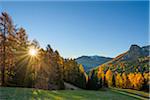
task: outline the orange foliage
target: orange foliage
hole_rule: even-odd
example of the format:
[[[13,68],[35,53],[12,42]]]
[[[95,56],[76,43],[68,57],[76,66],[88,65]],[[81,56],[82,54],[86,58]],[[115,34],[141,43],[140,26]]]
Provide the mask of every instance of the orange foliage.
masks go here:
[[[113,76],[113,74],[111,70],[108,70],[106,73],[106,81],[108,85],[108,86],[112,86],[113,84],[112,80]]]
[[[131,88],[133,88],[139,90],[141,89],[144,83],[144,78],[141,73],[137,73],[133,74],[135,73],[130,73],[128,76],[130,83]]]

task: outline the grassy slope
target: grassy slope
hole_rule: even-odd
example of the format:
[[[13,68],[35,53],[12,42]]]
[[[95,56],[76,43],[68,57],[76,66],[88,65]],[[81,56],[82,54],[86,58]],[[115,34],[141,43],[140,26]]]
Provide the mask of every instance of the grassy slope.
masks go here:
[[[0,100],[7,100],[5,99],[10,100],[111,100],[109,99],[114,100],[137,100],[136,98],[125,95],[115,92],[112,91],[107,89],[108,90],[93,91],[77,90],[67,90],[51,91],[37,90],[33,89],[21,88],[0,88]]]
[[[144,100],[149,100],[150,96],[149,98],[149,93],[148,92],[140,91],[129,89],[124,89],[116,88],[112,88],[111,87],[112,91],[116,91],[116,92],[120,93],[131,96]]]

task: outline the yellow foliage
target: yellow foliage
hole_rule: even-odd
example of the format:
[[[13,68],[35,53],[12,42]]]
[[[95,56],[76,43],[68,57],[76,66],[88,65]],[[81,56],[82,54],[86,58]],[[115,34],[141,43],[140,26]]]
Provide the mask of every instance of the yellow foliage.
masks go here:
[[[100,80],[101,76],[101,72],[99,71],[97,75],[97,76]]]
[[[103,78],[101,79],[104,80],[104,77],[105,75],[103,71],[98,71],[97,77],[99,78]]]
[[[99,78],[103,78],[104,80],[104,71],[103,73],[104,68],[102,66],[100,67],[99,68],[97,76]]]
[[[85,71],[84,73],[86,80],[86,84],[88,81],[88,76]]]
[[[134,73],[130,73],[129,75],[128,73],[128,78],[130,83],[130,87],[133,88],[134,84],[133,85],[134,81],[133,83],[134,79],[135,76]]]
[[[100,67],[99,68],[99,72],[101,73],[104,69],[102,66]]]
[[[137,73],[133,74],[135,73],[130,73],[128,76],[128,78],[130,82],[132,88],[139,90],[141,89],[143,84],[144,84],[144,78],[141,73]]]
[[[81,63],[79,66],[79,69],[82,74],[83,72],[84,74],[84,69]]]
[[[104,80],[105,75],[103,71],[101,74],[101,75],[103,82]]]
[[[116,79],[115,83],[116,87],[122,88],[123,86],[123,80],[120,74],[118,73],[116,77]]]
[[[144,84],[144,78],[141,73],[137,73],[135,76],[134,81],[134,88],[138,90],[140,90],[141,89],[143,84]]]
[[[111,70],[108,70],[106,73],[106,81],[108,85],[108,86],[112,86],[113,84],[112,80],[113,74]]]

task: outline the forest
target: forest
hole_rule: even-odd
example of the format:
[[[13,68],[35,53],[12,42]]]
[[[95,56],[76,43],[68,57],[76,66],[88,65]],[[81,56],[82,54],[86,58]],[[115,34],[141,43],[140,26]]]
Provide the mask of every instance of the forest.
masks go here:
[[[22,27],[17,27],[13,22],[12,18],[6,12],[2,12],[0,16],[0,65],[1,69],[0,76],[0,85],[3,87],[20,87],[33,88],[49,90],[56,90],[65,89],[64,82],[72,84],[78,87],[83,89],[94,90],[98,90],[102,88],[113,87],[131,89],[147,91],[149,90],[150,81],[149,64],[149,57],[142,57],[137,60],[132,62],[126,61],[121,61],[111,62],[103,64],[96,68],[91,70],[88,75],[84,70],[83,66],[75,61],[75,59],[66,59],[62,57],[57,50],[55,50],[48,44],[46,48],[41,48],[37,40],[29,40],[27,31]]]
[[[53,50],[49,44],[47,45],[46,49],[41,48],[37,40],[33,40],[33,41],[28,40],[28,36],[25,29],[21,27],[16,27],[13,22],[11,18],[6,12],[2,12],[0,16],[0,61],[1,71],[0,75],[1,77],[1,81],[0,79],[1,86],[14,87],[24,87],[35,88],[51,90],[56,89],[64,89],[64,81],[71,83],[81,88],[85,88],[86,80],[86,74],[83,69],[82,65],[77,64],[74,59],[65,59],[58,54],[60,53],[56,50]]]
[[[89,78],[88,85],[89,89],[94,89],[96,90],[103,87],[114,87],[126,89],[130,89],[146,91],[148,92],[149,90],[150,81],[149,64],[150,59],[148,55],[146,54],[148,56],[138,57],[133,59],[127,60],[125,57],[127,55],[129,55],[129,53],[123,53],[112,60],[108,62],[103,64],[96,68],[91,70],[89,74]],[[132,54],[131,58],[133,56]],[[125,60],[123,59],[125,58]]]

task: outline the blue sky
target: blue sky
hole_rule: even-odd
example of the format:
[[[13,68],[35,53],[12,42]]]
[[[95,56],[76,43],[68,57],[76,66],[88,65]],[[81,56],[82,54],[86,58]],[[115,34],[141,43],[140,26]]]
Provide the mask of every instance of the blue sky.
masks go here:
[[[131,44],[137,44],[143,46],[148,44],[148,37],[149,7],[148,2],[133,2],[129,1],[125,2],[114,1],[104,2],[105,1],[88,2],[84,1],[84,2],[79,1],[77,2],[53,2],[43,1],[36,2],[32,1],[24,2],[6,2],[2,1],[4,2],[0,2],[0,11],[5,11],[9,13],[13,20],[15,24],[17,24],[19,28],[20,26],[25,28],[30,39],[35,39],[39,41],[41,47],[45,48],[47,44],[50,44],[52,48],[57,49],[63,57],[77,57],[83,55],[96,55],[114,57],[121,53],[125,51],[129,48]]]

